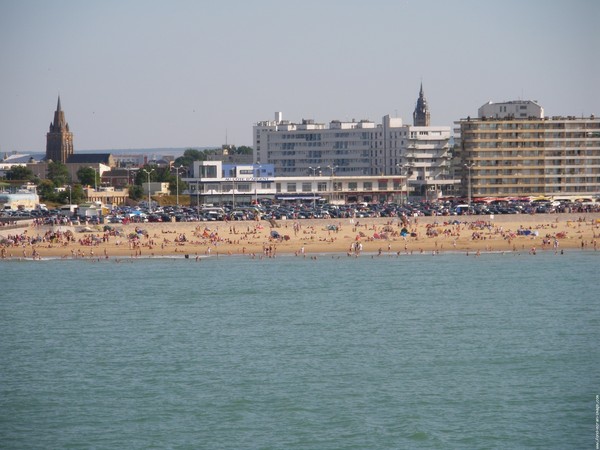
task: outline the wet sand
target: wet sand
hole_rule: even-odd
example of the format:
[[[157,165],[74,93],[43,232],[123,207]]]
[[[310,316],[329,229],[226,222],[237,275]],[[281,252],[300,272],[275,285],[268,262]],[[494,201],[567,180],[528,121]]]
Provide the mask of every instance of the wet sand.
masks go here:
[[[31,226],[15,229],[0,229],[0,238],[16,238],[16,244],[0,246],[3,259],[42,258],[128,258],[173,256],[194,259],[211,256],[245,255],[249,257],[273,257],[284,254],[293,254],[303,257],[316,257],[329,253],[341,253],[355,256],[363,254],[378,255],[447,252],[462,252],[472,254],[488,252],[525,252],[531,254],[543,251],[559,252],[566,250],[597,250],[597,241],[600,236],[600,213],[581,213],[577,214],[551,214],[484,216],[446,216],[409,218],[407,224],[396,218],[376,218],[293,220],[279,220],[275,226],[266,221],[261,221],[111,224],[111,230],[104,232],[104,226]],[[276,239],[270,235],[276,231],[281,237]],[[403,228],[409,233],[405,236],[401,235]]]

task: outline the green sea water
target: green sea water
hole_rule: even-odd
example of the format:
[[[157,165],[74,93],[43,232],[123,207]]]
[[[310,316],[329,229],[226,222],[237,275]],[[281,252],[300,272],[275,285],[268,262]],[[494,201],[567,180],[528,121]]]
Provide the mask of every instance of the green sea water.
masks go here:
[[[161,259],[82,261],[0,261],[0,448],[13,449],[166,449],[516,449],[520,448],[579,449],[595,447],[596,395],[600,393],[600,316],[598,284],[600,253],[574,251],[563,254],[487,254],[477,257],[460,254],[345,257],[322,255],[315,259],[287,256],[263,260],[240,257],[214,257],[201,260]]]

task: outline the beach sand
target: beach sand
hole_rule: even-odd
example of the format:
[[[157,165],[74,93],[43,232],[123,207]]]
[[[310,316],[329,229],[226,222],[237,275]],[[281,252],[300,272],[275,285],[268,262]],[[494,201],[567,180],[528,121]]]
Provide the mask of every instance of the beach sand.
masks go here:
[[[279,220],[275,227],[266,221],[208,222],[118,224],[110,225],[111,231],[104,231],[104,226],[30,226],[14,229],[0,229],[0,238],[17,238],[14,244],[2,247],[3,259],[62,258],[127,258],[173,256],[194,259],[211,256],[245,255],[249,257],[271,257],[288,254],[314,258],[327,253],[340,253],[352,256],[448,252],[461,252],[475,255],[486,252],[525,252],[531,254],[543,251],[596,250],[600,231],[600,213],[581,213],[577,214],[559,214],[466,216],[411,217],[404,225],[399,218],[376,218],[293,220]],[[282,237],[277,239],[270,236],[274,230]],[[406,236],[400,235],[403,228],[410,233]],[[524,235],[518,230],[529,230]]]

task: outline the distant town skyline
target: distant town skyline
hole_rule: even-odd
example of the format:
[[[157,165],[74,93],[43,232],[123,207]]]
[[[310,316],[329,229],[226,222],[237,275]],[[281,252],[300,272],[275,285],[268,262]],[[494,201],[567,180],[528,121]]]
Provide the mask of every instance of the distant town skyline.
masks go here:
[[[4,62],[0,77],[0,152],[44,150],[58,95],[74,138],[74,151],[122,149],[209,147],[252,145],[252,126],[260,121],[272,119],[274,111],[282,111],[285,119],[298,122],[305,118],[327,123],[332,120],[368,119],[378,122],[386,113],[410,125],[422,82],[434,126],[453,126],[454,121],[477,114],[477,109],[487,101],[536,100],[548,115],[587,116],[600,113],[600,61],[596,57],[600,34],[595,23],[600,14],[600,2],[585,0],[567,2],[534,0],[526,2],[511,0],[498,4],[474,1],[413,0],[372,2],[307,0],[301,5],[271,1],[177,2],[108,1],[102,2],[7,0],[0,3],[0,59]]]

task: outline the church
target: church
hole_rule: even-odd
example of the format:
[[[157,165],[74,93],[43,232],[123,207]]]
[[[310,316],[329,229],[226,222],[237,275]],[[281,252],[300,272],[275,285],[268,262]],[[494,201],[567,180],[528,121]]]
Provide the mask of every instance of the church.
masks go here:
[[[93,168],[98,175],[98,185],[85,188],[86,193],[89,201],[99,201],[103,203],[122,203],[127,196],[127,190],[118,191],[111,188],[103,188],[101,180],[104,173],[109,172],[116,165],[113,156],[109,153],[84,153],[76,154],[74,150],[74,143],[73,134],[65,117],[65,113],[62,109],[60,96],[59,95],[53,120],[46,135],[46,151],[44,161],[26,164],[35,174],[42,178],[47,177],[49,163],[58,162],[64,164],[67,168],[71,182],[78,182],[77,172],[82,168]]]
[[[100,164],[109,168],[115,165],[111,154],[107,153],[90,153],[74,154],[73,134],[70,130],[69,125],[65,118],[65,114],[61,107],[61,100],[59,95],[53,122],[50,123],[49,131],[46,136],[46,155],[45,160],[47,163],[54,162],[58,162],[69,165],[78,165],[75,172],[82,166],[89,167],[93,167],[97,165],[96,169],[100,170]]]

